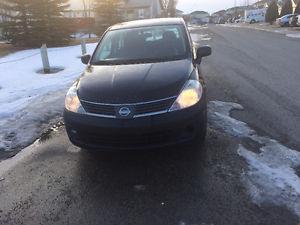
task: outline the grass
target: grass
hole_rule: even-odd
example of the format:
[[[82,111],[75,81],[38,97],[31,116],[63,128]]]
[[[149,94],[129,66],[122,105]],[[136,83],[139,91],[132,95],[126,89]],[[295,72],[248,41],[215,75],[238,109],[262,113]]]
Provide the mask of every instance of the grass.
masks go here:
[[[25,48],[16,47],[10,44],[2,43],[0,43],[0,57],[2,57],[11,53],[13,53],[20,50],[24,49]]]
[[[95,43],[99,42],[100,38],[86,38],[88,39],[84,39],[86,43]],[[71,45],[77,45],[81,44],[81,40],[79,39],[74,39],[68,44]]]

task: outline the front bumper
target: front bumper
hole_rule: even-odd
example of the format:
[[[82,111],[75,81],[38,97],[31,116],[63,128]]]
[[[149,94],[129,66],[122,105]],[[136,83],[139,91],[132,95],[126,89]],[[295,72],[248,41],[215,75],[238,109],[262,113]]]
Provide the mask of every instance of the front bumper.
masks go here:
[[[84,114],[73,113],[66,110],[64,112],[64,119],[67,132],[70,139],[73,144],[82,148],[103,150],[110,149],[130,149],[151,148],[162,147],[168,145],[190,141],[196,137],[198,126],[206,126],[206,124],[201,124],[201,119],[206,111],[206,101],[202,101],[194,106],[187,109],[153,116],[130,119],[113,119]]]

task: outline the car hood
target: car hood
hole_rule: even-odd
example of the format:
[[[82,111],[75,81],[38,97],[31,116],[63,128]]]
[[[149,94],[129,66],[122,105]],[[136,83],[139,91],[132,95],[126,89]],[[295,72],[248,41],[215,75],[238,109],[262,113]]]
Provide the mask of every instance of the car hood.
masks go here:
[[[170,97],[178,95],[184,84],[188,79],[193,70],[192,60],[186,59],[168,62],[142,64],[120,65],[110,65],[92,66],[88,67],[79,81],[78,86],[78,95],[81,100],[103,103],[113,103],[118,104],[133,103],[156,100]]]

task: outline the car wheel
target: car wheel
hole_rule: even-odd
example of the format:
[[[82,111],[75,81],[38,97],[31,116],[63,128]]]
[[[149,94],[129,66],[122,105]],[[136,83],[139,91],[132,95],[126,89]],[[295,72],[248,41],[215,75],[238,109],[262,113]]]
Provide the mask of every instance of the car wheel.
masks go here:
[[[255,20],[251,20],[250,23],[251,24],[255,23]]]

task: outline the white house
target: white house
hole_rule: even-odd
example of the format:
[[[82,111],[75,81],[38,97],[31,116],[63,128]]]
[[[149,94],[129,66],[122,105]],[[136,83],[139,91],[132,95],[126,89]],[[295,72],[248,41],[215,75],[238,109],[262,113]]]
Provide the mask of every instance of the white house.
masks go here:
[[[92,1],[86,1],[86,4],[91,3],[88,5],[86,5],[87,9],[86,11],[84,8],[84,6],[82,1],[75,0],[71,0],[70,3],[70,7],[64,12],[64,16],[70,18],[77,18],[77,19],[89,17],[95,18],[95,14],[93,10]]]
[[[190,14],[190,20],[192,24],[203,24],[208,23],[210,18],[210,14],[208,12],[202,11],[195,11]]]
[[[143,19],[147,19],[160,17],[163,11],[163,5],[162,1],[158,0],[124,0],[124,19],[128,21],[130,20]]]

